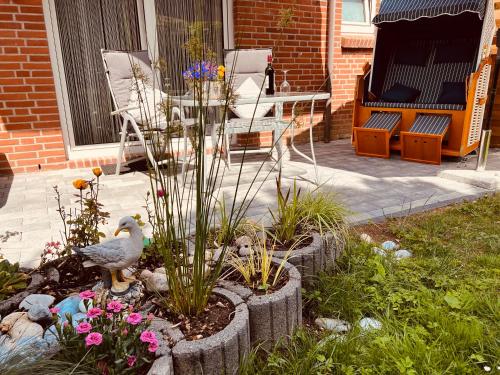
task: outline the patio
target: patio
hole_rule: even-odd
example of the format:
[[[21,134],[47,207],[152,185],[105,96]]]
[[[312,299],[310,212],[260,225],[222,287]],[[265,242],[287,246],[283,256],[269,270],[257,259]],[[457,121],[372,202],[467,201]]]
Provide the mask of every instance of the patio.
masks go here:
[[[398,156],[393,156],[390,160],[374,158],[356,157],[348,139],[328,143],[315,143],[320,178],[324,189],[332,189],[351,212],[349,220],[354,224],[380,220],[391,216],[412,213],[445,205],[466,199],[474,199],[500,188],[500,168],[500,150],[491,150],[488,166],[489,171],[479,174],[473,171],[476,165],[476,159],[473,155],[465,161],[447,159],[439,166],[428,165],[401,161]],[[75,191],[71,183],[76,178],[88,178],[92,173],[87,169],[68,169],[59,171],[16,175],[12,177],[0,177],[0,252],[10,261],[18,261],[27,266],[36,266],[45,242],[59,239],[57,234],[61,226],[52,187],[57,184],[63,194],[63,203],[68,204]],[[149,178],[144,172],[134,171],[119,176],[106,175],[101,178],[102,188],[100,199],[111,216],[105,231],[109,238],[119,218],[126,215],[140,214],[145,218],[144,201],[149,185]],[[276,199],[274,173],[265,178],[261,178],[262,188],[249,209],[248,216],[257,221],[267,220],[268,208],[272,208]],[[313,188],[314,168],[292,152],[292,159],[284,168],[285,184],[289,184],[296,176],[300,187]],[[227,199],[234,190],[230,174],[223,190]],[[307,148],[301,145],[300,150],[307,152]]]

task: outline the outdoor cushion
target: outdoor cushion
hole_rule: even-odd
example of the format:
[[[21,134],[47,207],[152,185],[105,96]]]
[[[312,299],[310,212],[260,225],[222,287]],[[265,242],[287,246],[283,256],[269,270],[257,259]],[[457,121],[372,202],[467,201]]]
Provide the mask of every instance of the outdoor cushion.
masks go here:
[[[415,121],[411,127],[409,131],[413,133],[428,134],[441,135],[445,133],[451,121],[451,116],[445,115],[418,115]]]
[[[466,87],[464,82],[443,82],[441,92],[437,101],[437,103],[448,104],[459,104],[466,105]]]
[[[110,85],[118,107],[121,108],[128,106],[130,95],[130,90],[134,76],[132,68],[135,65],[139,71],[146,76],[149,82],[153,83],[153,74],[149,58],[147,51],[130,52],[114,51],[103,51],[103,57],[106,63],[109,73]]]
[[[434,60],[434,64],[449,63],[454,63],[469,62],[473,60],[476,48],[476,46],[472,44],[462,44],[455,43],[451,44],[444,44],[436,46],[436,54]]]
[[[267,66],[267,57],[272,54],[272,49],[257,49],[253,50],[234,50],[227,53],[225,58],[226,74],[226,79],[229,80],[235,94],[240,98],[256,98],[265,95],[265,70]],[[261,104],[230,105],[231,111],[238,117],[243,119],[262,118],[273,108],[273,103],[259,103]]]
[[[399,47],[396,53],[394,63],[396,64],[407,65],[426,66],[428,58],[430,53],[430,49],[425,46],[409,45],[405,45]]]
[[[167,94],[156,88],[151,87],[150,85],[139,80],[137,83],[133,83],[130,89],[130,98],[127,106],[132,107],[139,107],[136,109],[132,109],[127,111],[134,119],[139,124],[145,125],[149,124],[150,127],[164,130],[168,124],[164,113],[160,107],[161,102],[167,98]]]
[[[402,115],[400,112],[375,112],[377,113],[372,113],[370,117],[367,121],[363,126],[363,128],[376,129],[385,129],[391,132],[394,127],[401,121]]]
[[[389,102],[408,103],[414,102],[420,94],[420,90],[415,89],[398,83],[396,83],[388,90],[381,95],[381,100]]]

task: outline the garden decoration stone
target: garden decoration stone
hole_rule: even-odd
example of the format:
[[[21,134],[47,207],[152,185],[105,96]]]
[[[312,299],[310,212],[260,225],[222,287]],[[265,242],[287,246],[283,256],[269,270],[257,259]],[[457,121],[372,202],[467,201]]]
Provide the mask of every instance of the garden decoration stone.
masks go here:
[[[403,259],[412,257],[413,254],[409,251],[405,249],[400,249],[402,250],[398,250],[394,253],[394,257],[397,259]]]
[[[118,300],[127,306],[133,306],[139,303],[139,302],[144,295],[144,291],[145,287],[141,281],[136,281],[130,285],[128,289],[124,292],[118,293],[114,292],[111,288],[109,291],[109,297],[114,300]]]
[[[387,256],[387,253],[382,249],[377,247],[373,247],[372,250],[374,253],[378,255],[383,257]]]
[[[22,309],[29,310],[31,306],[35,305],[36,304],[48,307],[54,302],[55,298],[52,296],[45,294],[32,294],[28,296],[20,303],[19,308]]]
[[[150,292],[165,292],[169,290],[167,277],[165,272],[152,272],[148,270],[143,270],[140,275],[140,279],[143,281],[147,291]]]
[[[249,316],[248,308],[242,299],[236,294],[221,288],[215,288],[213,293],[226,298],[234,305],[235,309],[233,318],[229,324],[221,331],[209,337],[194,341],[180,340],[172,349],[172,354],[175,374],[190,375],[204,375],[235,374],[238,372],[240,362],[250,349]]]
[[[380,330],[382,327],[382,323],[379,321],[375,319],[371,318],[363,318],[359,321],[359,325],[362,329],[367,331],[372,330]]]
[[[248,256],[251,254],[252,250],[253,241],[252,240],[249,236],[240,236],[242,237],[238,237],[235,241],[235,245],[239,255],[242,256]]]
[[[66,298],[57,304],[56,307],[59,308],[58,316],[62,321],[63,323],[66,319],[67,321],[66,316],[68,314],[74,315],[80,312],[79,306],[81,299],[78,295],[73,295]]]
[[[85,320],[87,320],[87,315],[84,313],[79,312],[73,315],[72,316],[72,325],[75,327],[81,322]]]
[[[283,267],[288,274],[288,282],[280,289],[269,294],[261,295],[257,295],[249,288],[244,285],[234,282],[225,280],[220,282],[220,285],[239,295],[246,302],[249,311],[250,331],[250,339],[252,345],[262,343],[264,347],[269,348],[279,340],[291,336],[295,329],[302,324],[301,276],[297,268],[290,263],[286,262]],[[274,257],[273,261],[274,265],[280,266],[281,260]]]
[[[318,318],[315,320],[315,324],[320,328],[331,331],[337,333],[347,333],[351,328],[351,327],[350,323],[344,320],[339,319],[327,318]]]
[[[313,238],[312,242],[307,246],[295,248],[289,255],[287,261],[295,266],[302,276],[302,285],[309,285],[320,271],[324,270],[325,264],[325,252],[323,246],[323,240],[319,233],[313,231],[311,235]],[[282,259],[287,255],[287,251],[274,251],[273,256]]]
[[[382,249],[392,251],[397,249],[398,245],[393,241],[386,241],[381,244]]]
[[[50,267],[47,271],[47,278],[51,281],[55,283],[59,283],[60,277],[59,271],[55,268],[54,267]]]
[[[52,314],[47,306],[39,304],[34,304],[29,308],[28,313],[28,318],[32,321],[36,322],[49,321],[52,319]]]
[[[93,301],[91,300],[86,301],[86,304],[84,300],[80,300],[79,305],[79,311],[82,313],[87,313],[88,309],[92,308],[93,306]],[[87,302],[88,308],[86,305]]]
[[[120,231],[125,230],[131,235],[127,238],[117,238],[83,248],[74,247],[73,249],[76,253],[84,258],[83,267],[99,266],[109,271],[111,275],[112,283],[111,291],[115,293],[128,293],[132,283],[136,281],[134,277],[128,277],[123,274],[123,270],[128,268],[137,262],[142,253],[143,247],[143,234],[141,229],[137,223],[132,217],[127,216],[120,219],[115,235],[118,235]],[[119,278],[123,280],[119,282]]]
[[[373,243],[372,237],[369,235],[365,233],[363,233],[360,235],[360,239],[365,242],[368,243]]]

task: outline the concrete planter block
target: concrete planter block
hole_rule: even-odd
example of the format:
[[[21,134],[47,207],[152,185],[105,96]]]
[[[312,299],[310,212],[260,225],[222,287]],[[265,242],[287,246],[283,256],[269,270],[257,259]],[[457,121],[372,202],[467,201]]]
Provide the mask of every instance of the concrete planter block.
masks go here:
[[[228,326],[221,331],[210,337],[195,341],[180,340],[172,349],[172,354],[175,374],[190,375],[204,375],[237,374],[240,362],[250,349],[249,314],[247,306],[241,298],[236,294],[230,291],[220,288],[215,288],[214,293],[224,297],[231,301],[235,307],[234,317]]]
[[[325,252],[325,268],[334,265],[338,258],[339,259],[345,248],[345,242],[335,240],[334,236],[331,232],[327,232],[322,236],[323,238],[324,244],[323,244]]]
[[[288,283],[279,290],[267,295],[255,295],[252,290],[241,284],[225,280],[221,281],[220,285],[240,295],[246,302],[249,310],[250,318],[250,334],[251,344],[262,343],[265,348],[269,348],[281,338],[285,338],[291,335],[297,326],[302,324],[301,276],[296,267],[287,262],[285,265],[285,269],[289,277]],[[281,259],[274,258],[273,261],[276,265],[280,265]]]
[[[326,262],[325,261],[324,241],[319,233],[313,232],[312,235],[313,239],[312,243],[304,247],[299,247],[292,251],[287,261],[296,267],[302,276],[302,285],[309,285],[313,280],[315,275],[317,275],[320,271],[324,270]],[[275,251],[273,254],[274,257],[283,259],[286,255],[287,251]]]

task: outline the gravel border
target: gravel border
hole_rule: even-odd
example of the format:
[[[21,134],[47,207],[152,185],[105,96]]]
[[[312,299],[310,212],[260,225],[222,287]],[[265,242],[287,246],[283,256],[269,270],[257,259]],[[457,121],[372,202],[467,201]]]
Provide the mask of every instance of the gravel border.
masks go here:
[[[215,288],[214,293],[227,299],[232,302],[235,307],[234,317],[228,326],[221,331],[208,338],[195,341],[180,340],[172,349],[172,353],[174,369],[175,374],[182,375],[189,375],[193,374],[206,375],[233,374],[237,373],[242,359],[249,352],[250,348],[249,313],[247,305],[244,302],[237,294],[222,288]]]
[[[260,343],[266,348],[269,348],[280,339],[289,337],[294,331],[296,327],[302,325],[302,307],[301,284],[301,275],[295,266],[286,261],[284,268],[288,272],[289,278],[288,282],[279,290],[267,295],[255,295],[251,289],[241,284],[230,281],[224,280],[219,283],[224,287],[236,293],[246,301],[249,310],[250,322],[250,337],[252,345]],[[273,263],[277,265],[281,264],[281,259],[273,258]]]
[[[316,232],[312,232],[313,241],[310,245],[300,248],[298,248],[292,251],[287,261],[297,267],[298,270],[302,276],[302,285],[310,285],[314,278],[320,271],[324,270],[326,263],[324,245],[324,241],[320,234]],[[277,258],[285,258],[287,251],[274,251],[273,256]]]

